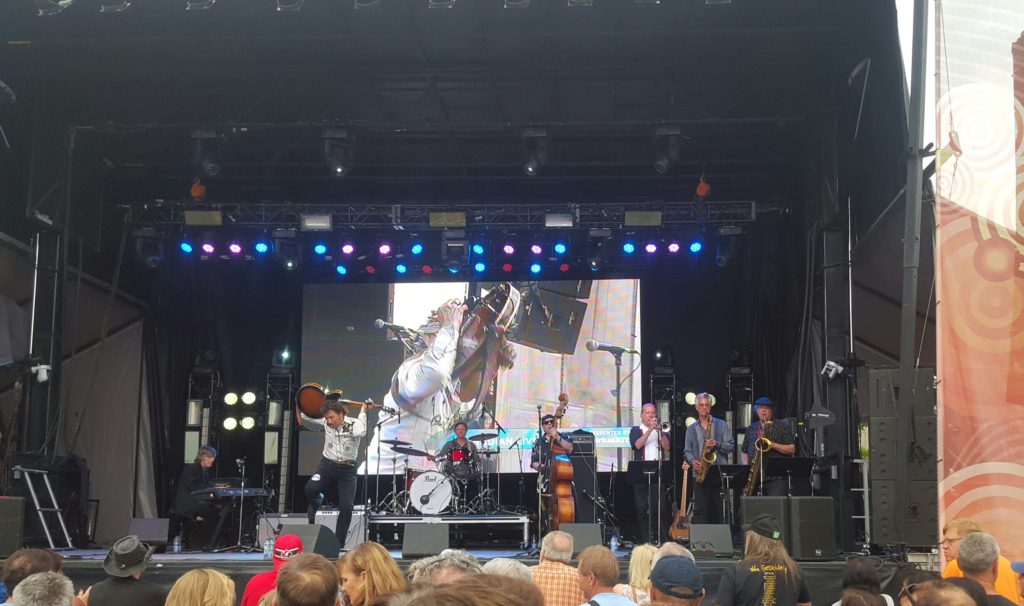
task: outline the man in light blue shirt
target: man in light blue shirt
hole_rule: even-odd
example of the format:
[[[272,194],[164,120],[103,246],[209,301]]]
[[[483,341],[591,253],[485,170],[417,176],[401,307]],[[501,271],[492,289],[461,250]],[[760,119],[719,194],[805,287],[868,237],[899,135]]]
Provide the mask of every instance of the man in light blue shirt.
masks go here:
[[[721,475],[715,466],[727,462],[725,455],[732,454],[735,449],[735,441],[726,421],[711,416],[712,399],[709,393],[701,393],[696,396],[695,408],[698,414],[698,420],[686,429],[684,455],[693,470],[695,481],[697,474],[706,463],[701,456],[705,448],[714,455],[714,462],[707,471],[703,482],[693,482],[694,523],[716,524],[721,522],[720,500],[719,495],[722,484]]]
[[[580,554],[578,568],[580,586],[585,598],[590,600],[580,606],[636,606],[636,603],[626,597],[614,592],[614,587],[619,581],[620,575],[618,561],[613,552],[606,547],[594,545],[586,548]]]

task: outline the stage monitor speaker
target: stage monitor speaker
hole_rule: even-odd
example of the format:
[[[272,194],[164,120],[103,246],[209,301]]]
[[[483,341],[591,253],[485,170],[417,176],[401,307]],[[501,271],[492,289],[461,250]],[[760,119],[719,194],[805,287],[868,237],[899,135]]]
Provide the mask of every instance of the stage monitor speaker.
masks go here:
[[[333,562],[339,555],[341,548],[335,533],[321,524],[307,524],[300,525],[291,525],[287,527],[287,533],[298,535],[302,542],[304,553],[316,553],[324,556]]]
[[[406,524],[404,530],[402,553],[402,558],[417,558],[437,555],[449,546],[449,524]]]
[[[169,542],[169,538],[170,518],[158,518],[154,519],[144,518],[132,518],[130,525],[128,534],[138,536],[140,541],[152,546],[166,546]]]
[[[559,525],[559,530],[567,533],[574,537],[574,555],[579,553],[586,548],[595,545],[602,546],[602,534],[600,525],[595,523],[564,523]]]
[[[742,524],[748,524],[759,515],[767,513],[773,515],[779,522],[782,528],[782,541],[787,549],[791,551],[792,530],[790,524],[790,510],[789,497],[749,497],[743,496],[741,500],[742,516]]]
[[[261,514],[257,530],[258,544],[262,545],[267,538],[273,538],[277,535],[279,527],[281,534],[294,533],[293,526],[309,526],[306,514],[272,514]],[[357,506],[354,511],[343,549],[349,550],[354,548],[363,541],[365,534],[366,518],[361,506]],[[317,525],[321,525],[333,533],[336,526],[337,510],[323,510],[317,512],[315,519]]]
[[[731,557],[733,553],[733,544],[730,526],[726,524],[695,524],[690,526],[690,550],[697,557]]]
[[[6,558],[23,547],[24,515],[24,497],[0,497],[0,558]]]
[[[790,497],[790,525],[792,532],[790,553],[795,560],[834,560],[836,556],[835,527],[833,498],[829,497]]]

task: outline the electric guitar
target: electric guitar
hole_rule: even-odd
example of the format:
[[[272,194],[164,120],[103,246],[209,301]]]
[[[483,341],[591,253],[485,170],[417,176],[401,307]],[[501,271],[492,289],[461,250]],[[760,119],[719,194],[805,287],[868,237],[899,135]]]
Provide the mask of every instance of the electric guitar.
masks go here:
[[[674,504],[674,517],[673,522],[669,530],[669,536],[674,541],[689,540],[690,534],[690,517],[687,512],[687,489],[689,464],[685,460],[682,465],[683,477],[680,505],[677,508]]]

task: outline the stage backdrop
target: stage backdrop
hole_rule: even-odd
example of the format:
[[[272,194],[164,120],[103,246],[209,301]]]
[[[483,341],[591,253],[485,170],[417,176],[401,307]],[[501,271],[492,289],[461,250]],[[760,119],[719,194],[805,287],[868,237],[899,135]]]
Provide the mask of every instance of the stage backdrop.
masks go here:
[[[1024,559],[1024,534],[1019,517],[1024,508],[1024,353],[1024,93],[1024,11],[1019,0],[992,0],[982,3],[963,0],[945,0],[938,21],[938,87],[937,258],[937,329],[940,442],[940,508],[943,521],[963,516],[976,519],[999,540],[1004,554],[1011,559]]]

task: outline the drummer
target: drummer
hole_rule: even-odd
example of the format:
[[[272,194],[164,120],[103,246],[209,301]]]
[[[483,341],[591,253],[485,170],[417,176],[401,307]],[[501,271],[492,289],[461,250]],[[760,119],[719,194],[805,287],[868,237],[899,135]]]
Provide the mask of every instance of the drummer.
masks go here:
[[[427,457],[431,462],[440,462],[440,471],[462,482],[463,488],[458,506],[464,511],[479,493],[479,484],[477,474],[480,468],[477,445],[466,437],[468,428],[466,423],[462,421],[457,421],[453,429],[456,437],[448,441],[434,454]]]

